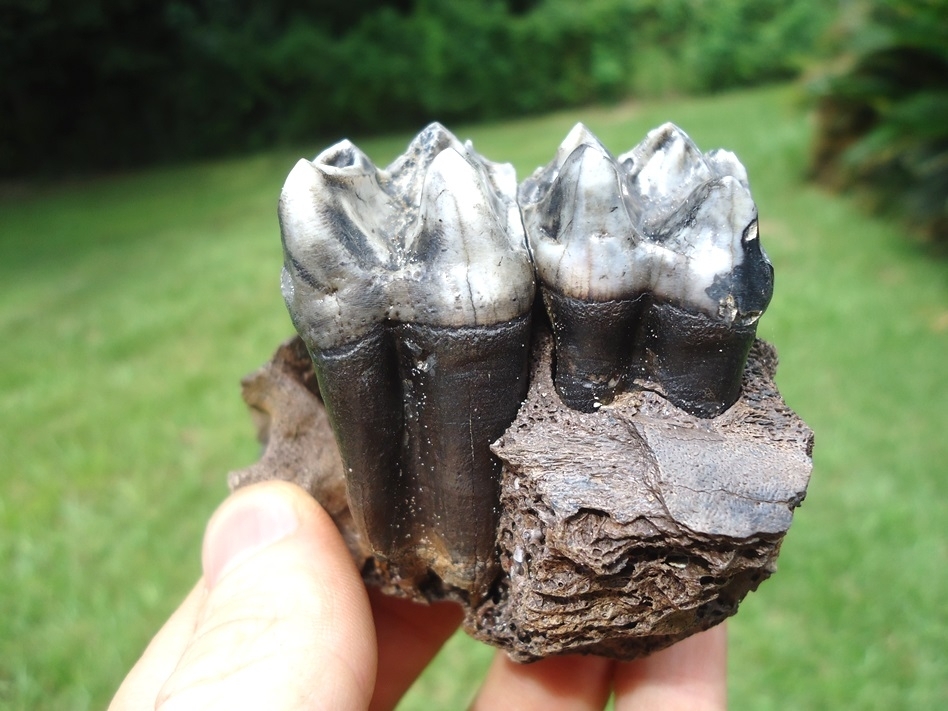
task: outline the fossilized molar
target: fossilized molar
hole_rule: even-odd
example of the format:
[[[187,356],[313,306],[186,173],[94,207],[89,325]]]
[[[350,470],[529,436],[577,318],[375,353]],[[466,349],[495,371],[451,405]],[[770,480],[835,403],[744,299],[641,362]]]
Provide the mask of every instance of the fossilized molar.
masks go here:
[[[416,579],[430,569],[442,582],[474,594],[484,589],[496,570],[494,553],[500,464],[488,449],[513,419],[526,392],[534,276],[515,196],[516,182],[513,167],[489,162],[435,123],[413,140],[406,154],[382,171],[352,144],[344,140],[310,161],[300,161],[286,180],[279,207],[285,257],[283,291],[293,322],[309,348],[347,472],[348,494],[353,517],[383,565],[393,566],[395,575]]]
[[[388,169],[381,170],[347,140],[296,166],[285,183],[279,210],[284,246],[283,293],[294,324],[309,349],[346,470],[348,499],[355,524],[390,579],[431,580],[479,600],[497,574],[496,545],[500,464],[488,448],[511,424],[526,394],[536,271],[555,340],[555,386],[564,402],[574,409],[593,413],[626,390],[653,389],[694,416],[715,417],[738,400],[746,356],[772,292],[773,271],[757,239],[757,213],[742,165],[726,150],[702,154],[682,131],[667,123],[617,159],[583,126],[575,126],[550,162],[517,188],[512,166],[489,162],[438,124],[431,124]]]
[[[643,142],[617,159],[580,123],[571,131],[548,166],[538,169],[520,188],[519,197],[526,230],[556,341],[556,387],[569,406],[588,412],[611,401],[617,393],[631,389],[636,380],[645,387],[656,387],[680,408],[704,417],[717,415],[737,400],[746,355],[754,339],[757,321],[769,302],[773,287],[773,270],[758,240],[757,209],[748,189],[746,172],[732,152],[716,151],[702,155],[690,138],[670,123],[651,131]]]

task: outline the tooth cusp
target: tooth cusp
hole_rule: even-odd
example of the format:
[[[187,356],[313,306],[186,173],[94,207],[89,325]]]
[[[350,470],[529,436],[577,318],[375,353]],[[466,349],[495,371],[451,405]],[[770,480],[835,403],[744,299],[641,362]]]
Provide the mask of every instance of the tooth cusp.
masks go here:
[[[678,203],[700,184],[714,177],[700,151],[687,134],[673,124],[667,123],[649,132],[643,141],[631,150],[619,157],[619,162],[624,165],[631,191],[640,198],[643,206],[653,205],[660,209],[671,203]]]
[[[314,161],[300,161],[286,179],[279,210],[285,257],[284,295],[296,319],[335,324],[332,329],[319,328],[319,347],[332,347],[365,334],[353,330],[353,323],[375,323],[396,310],[402,320],[417,320],[434,325],[491,324],[515,318],[527,310],[534,296],[533,272],[516,203],[516,184],[512,167],[494,164],[478,155],[470,144],[462,144],[439,124],[431,124],[412,142],[407,153],[385,170],[379,170],[348,140],[323,151]],[[419,274],[429,280],[418,288]]]
[[[640,288],[635,272],[622,257],[635,248],[638,239],[632,220],[618,165],[613,157],[583,125],[577,124],[558,150],[553,162],[525,182],[519,193],[525,228],[539,279],[571,297],[596,301],[602,301],[628,297]]]

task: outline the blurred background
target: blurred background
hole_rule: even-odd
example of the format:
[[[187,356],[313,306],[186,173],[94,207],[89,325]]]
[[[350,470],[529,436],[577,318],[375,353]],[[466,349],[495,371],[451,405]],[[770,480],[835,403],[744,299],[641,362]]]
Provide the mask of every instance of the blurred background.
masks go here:
[[[931,709],[948,707],[948,266],[948,0],[609,0],[303,1],[188,0],[147,4],[121,0],[4,0],[0,5],[0,626],[0,709],[102,709],[149,639],[197,579],[203,524],[226,492],[226,472],[250,464],[260,452],[238,385],[292,331],[278,289],[282,259],[275,210],[281,184],[294,163],[347,136],[382,167],[429,121],[438,119],[491,160],[513,162],[521,179],[549,160],[574,122],[584,121],[615,154],[626,150],[664,121],[675,121],[705,150],[728,147],[746,164],[761,217],[761,238],[776,267],[776,294],[759,330],[782,354],[778,382],[785,397],[817,433],[811,490],[785,543],[778,573],[744,602],[731,627],[730,693],[733,709]],[[457,635],[399,708],[465,708],[490,660],[491,650]]]

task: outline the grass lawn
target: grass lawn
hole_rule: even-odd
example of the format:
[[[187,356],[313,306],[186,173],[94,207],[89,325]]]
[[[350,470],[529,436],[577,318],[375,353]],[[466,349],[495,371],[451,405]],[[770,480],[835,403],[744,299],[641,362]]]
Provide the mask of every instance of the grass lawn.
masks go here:
[[[239,378],[262,363],[291,328],[279,293],[280,247],[274,204],[297,153],[278,152],[244,159],[172,168],[81,182],[7,189],[0,201],[0,709],[102,709],[143,647],[199,575],[199,547],[205,521],[224,495],[226,472],[250,463],[258,453],[250,419],[239,397]],[[547,161],[572,124],[581,119],[616,153],[638,142],[649,128],[673,119],[704,148],[729,147],[746,163],[761,216],[761,238],[776,268],[776,298],[761,324],[761,334],[778,345],[782,361],[778,379],[784,396],[816,432],[815,468],[810,492],[785,543],[778,574],[748,598],[731,624],[730,688],[733,709],[931,709],[948,706],[948,270],[906,239],[899,224],[864,216],[853,203],[802,183],[810,127],[792,89],[784,88],[566,112],[513,122],[452,128],[490,159],[513,161],[521,177]],[[490,659],[490,650],[458,635],[402,704],[403,709],[464,708]],[[406,146],[409,135],[358,142],[377,163],[385,164]]]

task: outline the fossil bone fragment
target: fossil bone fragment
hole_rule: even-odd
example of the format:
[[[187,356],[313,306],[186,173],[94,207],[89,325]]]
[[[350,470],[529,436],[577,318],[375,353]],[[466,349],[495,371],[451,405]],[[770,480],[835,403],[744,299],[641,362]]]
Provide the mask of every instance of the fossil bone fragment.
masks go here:
[[[702,155],[683,132],[667,123],[617,159],[581,124],[571,132],[549,164],[517,188],[511,166],[490,163],[435,123],[413,140],[406,154],[382,171],[348,141],[294,167],[281,195],[280,216],[284,248],[283,294],[302,341],[285,342],[268,365],[244,381],[244,397],[254,410],[266,448],[260,463],[230,476],[232,487],[270,478],[290,479],[307,488],[332,514],[367,582],[420,601],[452,599],[464,605],[466,631],[524,661],[565,653],[590,653],[630,660],[666,646],[733,615],[744,596],[772,573],[782,540],[805,493],[811,469],[812,431],[783,403],[773,382],[777,353],[755,337],[756,323],[772,296],[773,270],[757,239],[757,214],[742,165],[726,150]],[[535,266],[549,320],[533,319]]]
[[[522,183],[519,194],[526,230],[556,341],[556,387],[566,403],[587,413],[612,401],[616,394],[631,389],[635,381],[661,389],[674,404],[707,418],[718,414],[737,401],[745,358],[756,334],[756,322],[770,301],[774,271],[757,238],[757,210],[748,188],[746,172],[731,152],[716,151],[703,155],[681,130],[669,123],[651,132],[642,143],[617,159],[580,123],[561,144],[553,161]]]
[[[393,574],[412,580],[432,571],[441,581],[474,594],[483,592],[495,571],[494,551],[500,464],[487,448],[511,422],[525,394],[534,280],[515,197],[516,183],[512,167],[489,162],[438,124],[431,124],[409,145],[408,152],[383,171],[347,140],[326,150],[313,161],[300,161],[286,179],[279,210],[284,246],[283,293],[294,324],[309,348],[347,472],[349,500],[356,526],[376,553],[380,565],[393,566]]]

